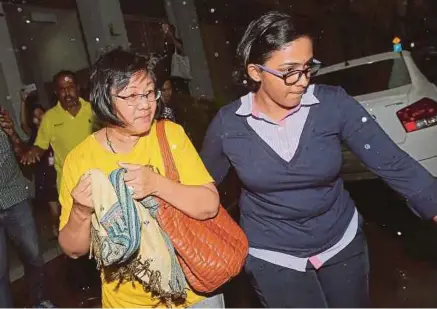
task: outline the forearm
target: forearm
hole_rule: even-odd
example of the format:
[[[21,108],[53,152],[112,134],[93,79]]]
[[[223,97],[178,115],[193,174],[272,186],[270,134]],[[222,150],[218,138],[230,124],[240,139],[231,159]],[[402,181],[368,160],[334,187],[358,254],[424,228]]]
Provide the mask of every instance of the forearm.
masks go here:
[[[217,214],[220,201],[218,192],[213,184],[204,186],[193,186],[183,185],[161,176],[158,184],[159,189],[155,195],[164,200],[187,215],[195,219],[204,220],[212,218]]]
[[[74,204],[68,221],[64,228],[60,231],[58,239],[60,246],[65,254],[72,258],[77,258],[84,255],[88,253],[89,251],[91,240],[91,212],[89,212],[82,210],[83,206]]]
[[[183,52],[182,44],[179,41],[171,32],[169,35],[169,36],[178,52]]]
[[[39,158],[43,157],[47,150],[45,149],[43,149],[38,146],[34,146],[29,150],[32,152],[36,154]]]
[[[341,88],[338,89],[339,96],[335,99],[338,105],[341,132],[340,136],[354,154],[374,173],[380,177],[386,182],[396,191],[408,200],[409,204],[420,217],[427,219],[434,218],[437,214],[437,181],[418,161],[414,159],[402,150],[379,125],[365,109],[362,105],[352,98],[347,95]]]
[[[25,103],[22,99],[21,103],[20,120],[21,127],[26,134],[29,135],[30,135],[31,131],[27,121],[26,112],[26,108]]]
[[[179,53],[183,53],[183,49],[182,44],[181,44],[176,40],[174,41],[175,47]]]
[[[424,177],[419,177],[416,181],[421,183],[421,188],[417,190],[416,194],[408,196],[405,196],[408,202],[408,204],[413,211],[415,213],[425,220],[432,219],[437,222],[437,180],[430,175],[427,185],[424,180],[421,179]],[[403,193],[400,191],[401,195]]]

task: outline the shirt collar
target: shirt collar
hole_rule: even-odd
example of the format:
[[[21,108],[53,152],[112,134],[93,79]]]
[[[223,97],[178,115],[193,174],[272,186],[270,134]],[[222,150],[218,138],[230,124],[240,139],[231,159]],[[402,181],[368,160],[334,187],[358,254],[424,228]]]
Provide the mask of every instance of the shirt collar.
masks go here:
[[[71,115],[68,111],[63,108],[59,100],[58,100],[56,105],[55,106],[56,109],[60,112],[62,112],[68,114],[70,117]],[[79,103],[81,106],[81,110],[78,112],[82,111],[82,107],[84,106],[86,102],[83,98],[79,97]]]
[[[241,102],[241,106],[239,108],[236,112],[237,115],[242,116],[249,116],[253,114],[254,113],[253,102],[253,95],[255,95],[251,92],[246,95],[240,98]],[[300,104],[301,105],[292,110],[291,114],[299,109],[300,106],[310,106],[313,105],[320,103],[319,101],[314,94],[315,85],[313,84],[306,89],[306,91],[302,97]],[[253,115],[256,116],[258,115]]]

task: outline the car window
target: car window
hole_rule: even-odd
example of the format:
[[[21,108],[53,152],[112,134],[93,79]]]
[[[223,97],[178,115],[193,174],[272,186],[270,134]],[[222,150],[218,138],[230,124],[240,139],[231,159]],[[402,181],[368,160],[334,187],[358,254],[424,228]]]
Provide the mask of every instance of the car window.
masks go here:
[[[352,96],[357,96],[392,89],[406,85],[411,83],[409,72],[403,59],[399,58],[400,59],[389,59],[347,68],[337,71],[319,75],[313,77],[313,82],[317,84],[324,84],[344,87],[343,88]]]
[[[437,50],[435,49],[433,50],[423,52],[419,51],[415,53],[412,53],[413,58],[420,71],[424,74],[429,81],[437,85]]]

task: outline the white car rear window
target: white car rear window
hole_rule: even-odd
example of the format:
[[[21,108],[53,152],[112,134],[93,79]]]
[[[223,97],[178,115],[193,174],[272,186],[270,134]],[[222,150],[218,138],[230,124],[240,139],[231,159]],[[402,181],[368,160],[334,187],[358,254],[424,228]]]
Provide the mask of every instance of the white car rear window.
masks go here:
[[[319,75],[313,77],[312,82],[319,84],[324,84],[344,87],[349,95],[356,96],[368,94],[392,89],[410,84],[411,80],[408,70],[404,61],[401,57],[396,59],[389,59],[346,68],[340,70]]]

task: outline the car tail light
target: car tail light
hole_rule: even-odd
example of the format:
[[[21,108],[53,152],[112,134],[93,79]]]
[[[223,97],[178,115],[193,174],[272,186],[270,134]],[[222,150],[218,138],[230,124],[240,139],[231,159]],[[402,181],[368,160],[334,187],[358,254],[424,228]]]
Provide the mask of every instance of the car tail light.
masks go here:
[[[433,126],[437,124],[437,102],[428,98],[424,98],[419,101],[411,105],[400,110],[396,113],[403,126],[407,133],[412,132]]]

